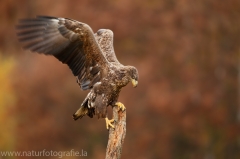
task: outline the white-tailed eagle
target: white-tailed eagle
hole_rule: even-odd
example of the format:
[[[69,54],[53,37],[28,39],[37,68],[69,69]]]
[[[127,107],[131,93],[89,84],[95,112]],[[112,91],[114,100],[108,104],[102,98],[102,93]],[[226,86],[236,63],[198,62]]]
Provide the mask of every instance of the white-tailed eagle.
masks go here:
[[[68,65],[74,75],[77,79],[77,82],[80,86],[82,90],[86,90],[90,89],[90,91],[78,110],[73,115],[73,119],[76,120],[86,115],[90,117],[96,115],[100,118],[105,118],[107,128],[108,130],[109,126],[114,127],[112,124],[113,120],[109,120],[107,117],[107,106],[118,106],[120,110],[125,110],[125,106],[121,103],[117,101],[122,87],[126,86],[131,81],[134,87],[136,87],[138,83],[138,72],[136,68],[132,66],[123,66],[117,59],[113,47],[113,31],[106,29],[100,29],[94,34],[91,28],[87,24],[70,19],[45,16],[38,16],[33,19],[22,19],[17,26],[18,32],[17,34],[20,42],[22,42],[24,48],[33,52],[41,53],[47,55],[51,55],[55,57],[63,63]]]

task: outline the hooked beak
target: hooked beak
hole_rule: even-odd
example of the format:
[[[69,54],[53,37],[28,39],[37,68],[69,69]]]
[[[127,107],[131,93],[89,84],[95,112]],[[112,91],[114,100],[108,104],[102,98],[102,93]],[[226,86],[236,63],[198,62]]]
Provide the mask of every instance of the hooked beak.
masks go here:
[[[139,82],[134,79],[131,79],[132,84],[134,88],[137,87],[138,83]]]

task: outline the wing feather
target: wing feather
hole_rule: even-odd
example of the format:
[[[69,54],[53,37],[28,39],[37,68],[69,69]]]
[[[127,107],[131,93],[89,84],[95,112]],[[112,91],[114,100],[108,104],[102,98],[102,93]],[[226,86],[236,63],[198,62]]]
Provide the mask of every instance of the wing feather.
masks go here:
[[[118,60],[114,51],[113,42],[113,32],[111,30],[107,29],[101,29],[96,32],[98,33],[95,33],[96,41],[97,39],[98,44],[102,51],[104,56],[108,61],[109,62],[116,65],[121,65],[121,64]]]
[[[18,31],[17,35],[19,39],[19,41],[23,43],[23,48],[31,51],[44,54],[53,56],[63,63],[68,65],[74,75],[77,76],[80,85],[83,90],[89,89],[105,75],[108,63],[95,39],[92,29],[86,24],[71,19],[65,18],[60,18],[45,16],[38,16],[33,19],[26,19],[20,20],[17,26]],[[91,68],[94,68],[94,71],[91,71]]]

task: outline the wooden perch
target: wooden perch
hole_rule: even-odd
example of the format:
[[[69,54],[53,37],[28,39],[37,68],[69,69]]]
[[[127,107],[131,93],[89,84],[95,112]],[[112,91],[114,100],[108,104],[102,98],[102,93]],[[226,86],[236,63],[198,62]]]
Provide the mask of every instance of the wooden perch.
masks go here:
[[[126,133],[126,110],[124,111],[118,111],[118,107],[114,106],[116,107],[113,107],[113,119],[115,120],[114,125],[115,128],[110,128],[109,132],[109,136],[108,143],[106,151],[106,159],[120,159],[122,151],[122,147],[124,142],[124,140]]]

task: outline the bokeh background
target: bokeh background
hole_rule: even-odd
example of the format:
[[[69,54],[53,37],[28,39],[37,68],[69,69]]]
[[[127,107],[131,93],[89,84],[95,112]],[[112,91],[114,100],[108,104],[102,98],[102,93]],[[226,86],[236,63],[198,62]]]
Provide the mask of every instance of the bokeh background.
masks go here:
[[[118,59],[125,65],[132,65],[138,68],[140,76],[138,88],[134,89],[129,85],[122,90],[119,100],[127,106],[127,134],[123,148],[122,158],[127,159],[219,159],[240,159],[240,24],[240,0],[219,1],[213,0],[194,1],[190,0],[151,0],[145,1],[131,0],[103,0],[99,1],[89,0],[53,0],[49,1],[43,0],[0,0],[0,7],[0,151],[40,151],[44,149],[58,151],[82,150],[87,151],[87,158],[96,159],[104,158],[108,137],[108,132],[105,127],[105,121],[101,119],[84,117],[76,122],[72,120],[72,114],[77,110],[87,93],[86,91],[81,91],[68,67],[62,64],[54,58],[23,51],[20,44],[17,40],[15,26],[20,18],[31,18],[37,15],[46,15],[72,18],[90,25],[95,32],[101,28],[111,29],[114,33],[114,46]],[[11,158],[30,158],[28,157],[0,157],[0,159]],[[43,158],[58,158],[56,157],[39,157]]]

